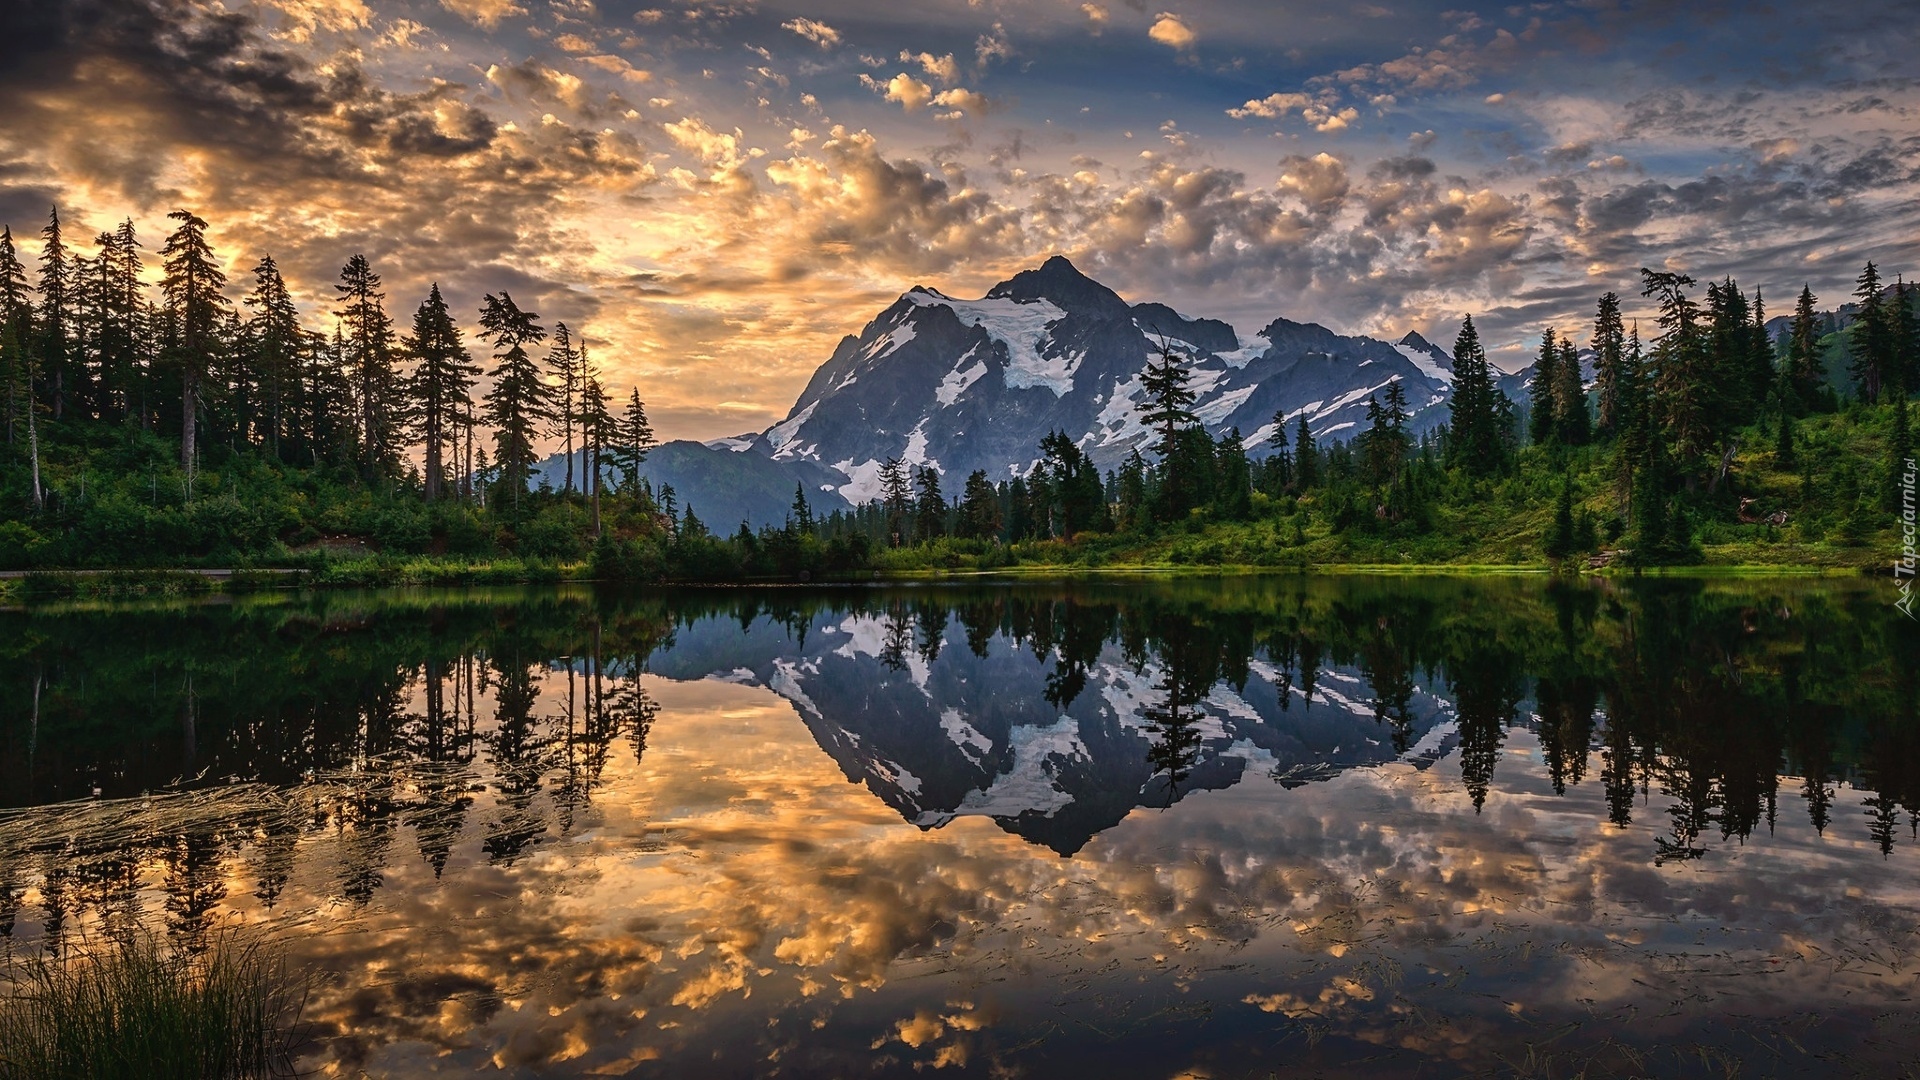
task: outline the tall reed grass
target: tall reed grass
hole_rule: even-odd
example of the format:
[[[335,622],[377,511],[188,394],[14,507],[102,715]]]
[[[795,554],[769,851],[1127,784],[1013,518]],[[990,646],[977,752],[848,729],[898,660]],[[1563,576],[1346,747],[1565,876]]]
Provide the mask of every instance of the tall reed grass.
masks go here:
[[[0,1080],[47,1080],[73,1078],[101,1080],[239,1080],[296,1076],[292,1057],[303,1035],[300,1017],[306,1002],[309,980],[291,970],[282,951],[252,935],[217,931],[192,950],[171,945],[149,931],[116,932],[61,959],[35,958],[14,964],[11,985],[0,981],[0,1002]]]

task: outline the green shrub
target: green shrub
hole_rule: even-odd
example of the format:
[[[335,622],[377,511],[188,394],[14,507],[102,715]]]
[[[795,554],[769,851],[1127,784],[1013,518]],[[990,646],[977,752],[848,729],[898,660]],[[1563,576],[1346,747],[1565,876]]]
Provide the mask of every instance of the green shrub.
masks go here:
[[[47,545],[47,540],[21,521],[0,522],[0,569],[22,569],[30,565],[35,554]]]

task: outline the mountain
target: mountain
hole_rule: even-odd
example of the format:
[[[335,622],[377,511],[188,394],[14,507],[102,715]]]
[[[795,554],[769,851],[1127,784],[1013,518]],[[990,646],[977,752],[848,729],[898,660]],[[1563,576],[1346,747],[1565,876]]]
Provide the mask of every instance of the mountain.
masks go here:
[[[831,469],[839,496],[859,504],[877,495],[880,466],[889,457],[933,467],[952,479],[981,468],[996,480],[1023,473],[1036,461],[1038,441],[1054,429],[1068,432],[1106,470],[1153,439],[1141,421],[1141,372],[1163,342],[1186,360],[1198,400],[1194,411],[1216,437],[1237,426],[1255,456],[1267,454],[1276,412],[1306,416],[1319,439],[1350,439],[1364,429],[1367,400],[1397,378],[1403,385],[1415,434],[1444,423],[1453,375],[1450,355],[1414,333],[1391,343],[1277,317],[1251,337],[1218,320],[1190,318],[1159,302],[1131,304],[1057,255],[968,301],[917,285],[840,344],[814,375],[785,419],[750,439],[726,441],[746,455]],[[1513,396],[1525,380],[1511,375],[1502,382]]]
[[[823,515],[850,507],[834,490],[844,479],[812,462],[782,460],[689,441],[672,441],[654,448],[640,470],[657,492],[669,484],[675,489],[678,506],[689,506],[712,531],[730,534],[742,520],[755,527],[783,524],[792,506],[796,485],[806,488],[813,510]],[[544,459],[535,469],[533,484],[563,485],[567,457],[563,454]],[[586,472],[582,455],[576,452],[574,469],[577,485]],[[608,471],[608,483],[618,482],[618,474]]]

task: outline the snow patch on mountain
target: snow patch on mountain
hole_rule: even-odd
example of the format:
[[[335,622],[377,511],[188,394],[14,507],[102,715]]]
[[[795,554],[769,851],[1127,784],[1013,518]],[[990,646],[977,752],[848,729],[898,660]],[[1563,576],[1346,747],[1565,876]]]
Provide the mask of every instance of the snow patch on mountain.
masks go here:
[[[908,443],[901,459],[905,465],[931,467],[937,472],[944,473],[938,461],[929,457],[927,453],[928,442],[925,430],[929,418],[923,417],[909,435]]]
[[[869,361],[881,359],[891,354],[917,337],[917,328],[913,323],[904,321],[895,327],[884,337],[876,339],[867,349],[862,359]]]
[[[817,399],[800,412],[787,420],[773,426],[766,434],[767,441],[774,449],[776,458],[790,457],[789,446],[801,428],[813,415],[820,403]]]
[[[1041,348],[1048,338],[1050,325],[1066,317],[1066,312],[1049,301],[1038,299],[1026,302],[997,298],[968,301],[957,300],[930,290],[911,292],[906,298],[920,306],[948,306],[964,325],[978,326],[1007,349],[1008,361],[1003,377],[1008,389],[1043,387],[1052,390],[1057,398],[1073,390],[1072,374],[1085,354],[1064,354],[1050,358],[1042,356]]]
[[[1234,351],[1217,354],[1219,359],[1223,361],[1231,368],[1238,369],[1242,368],[1268,351],[1273,346],[1265,336],[1257,335],[1251,338],[1239,339],[1241,347]]]
[[[1140,411],[1133,399],[1143,390],[1139,376],[1135,375],[1123,382],[1116,382],[1112,394],[1095,421],[1101,433],[1100,445],[1110,445],[1132,441],[1147,433]]]
[[[1453,381],[1453,373],[1439,365],[1430,354],[1404,342],[1393,344],[1394,349],[1409,360],[1423,375],[1450,386]]]
[[[976,358],[977,346],[963,355],[952,370],[943,378],[936,391],[936,399],[944,408],[956,404],[965,391],[986,374],[988,369],[984,359]],[[969,359],[973,360],[972,365],[968,364]]]
[[[848,482],[833,489],[850,504],[857,506],[870,502],[879,497],[881,490],[880,474],[883,463],[874,458],[857,465],[849,459],[834,464],[834,468],[849,478]]]
[[[1194,409],[1194,414],[1203,424],[1216,425],[1221,423],[1244,403],[1257,389],[1257,385],[1249,385],[1223,393],[1211,401]]]

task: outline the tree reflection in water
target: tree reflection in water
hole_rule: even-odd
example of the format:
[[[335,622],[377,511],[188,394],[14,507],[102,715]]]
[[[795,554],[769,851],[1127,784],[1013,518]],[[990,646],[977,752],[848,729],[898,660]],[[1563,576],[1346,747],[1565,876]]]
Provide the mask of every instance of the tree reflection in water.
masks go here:
[[[0,612],[0,800],[19,808],[0,815],[0,932],[11,947],[57,948],[92,926],[150,919],[190,945],[228,912],[287,913],[289,898],[373,914],[424,879],[523,880],[537,853],[594,833],[609,775],[646,758],[660,713],[647,680],[742,682],[777,693],[840,772],[921,830],[973,815],[1062,855],[1073,855],[1141,807],[1192,810],[1193,795],[1277,782],[1288,790],[1360,769],[1410,766],[1409,775],[1460,794],[1467,819],[1518,804],[1535,758],[1542,796],[1591,817],[1583,844],[1632,837],[1645,873],[1725,860],[1796,818],[1818,838],[1865,845],[1895,868],[1920,845],[1920,737],[1915,633],[1870,592],[1820,583],[1554,583],[1261,578],[1229,583],[622,594],[573,589],[409,595],[245,598],[223,605],[60,606]],[[985,884],[926,918],[926,942],[948,941],[1004,899]],[[1367,999],[1342,989],[1317,1004],[1273,1003],[1273,1015],[1318,1017]],[[766,797],[717,760],[706,764],[744,806]],[[774,936],[764,947],[806,957],[809,938]],[[936,948],[905,931],[888,959]],[[1355,845],[1380,825],[1354,821]],[[656,837],[635,850],[670,850]]]

